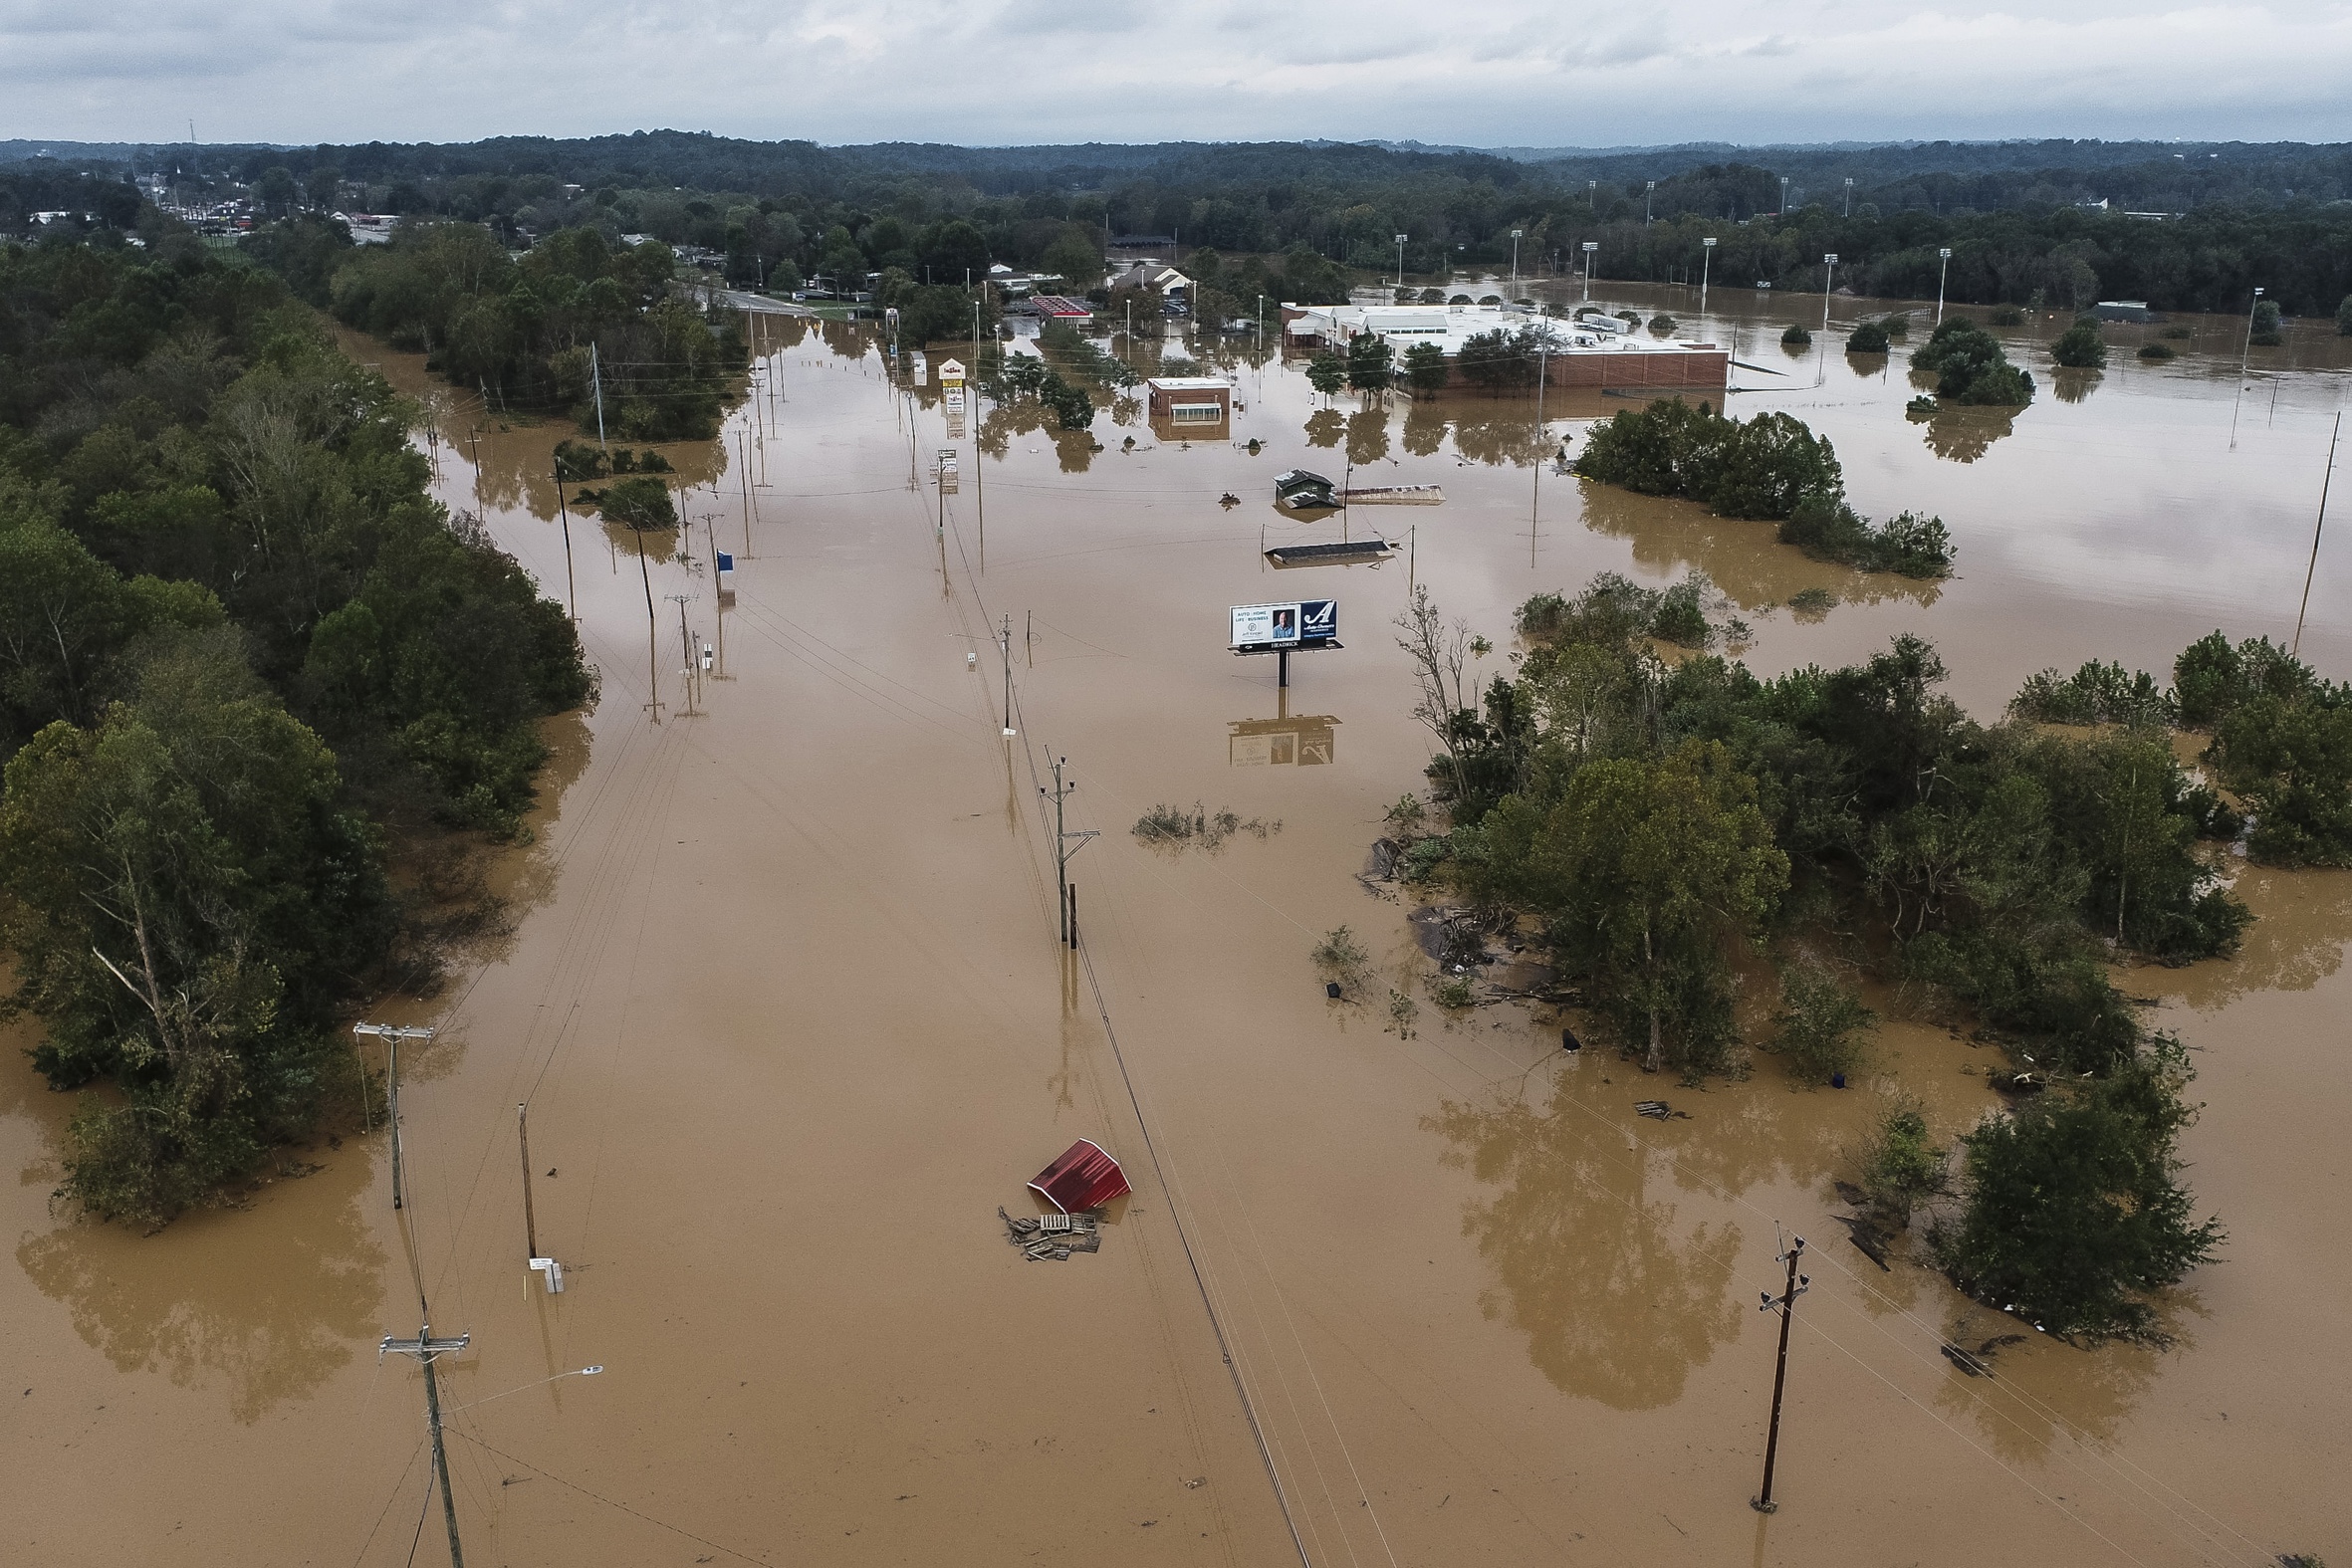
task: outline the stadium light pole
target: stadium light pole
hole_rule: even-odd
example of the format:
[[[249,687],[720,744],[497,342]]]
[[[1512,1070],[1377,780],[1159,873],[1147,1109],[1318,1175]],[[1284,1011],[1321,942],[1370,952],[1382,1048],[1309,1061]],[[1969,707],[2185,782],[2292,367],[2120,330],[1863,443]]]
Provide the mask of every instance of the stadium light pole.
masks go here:
[[[1703,275],[1700,314],[1704,317],[1706,313],[1709,281],[1711,272],[1712,252],[1719,242],[1714,236],[1702,239],[1703,251]]]
[[[1826,352],[1835,266],[1839,259],[1837,253],[1825,253],[1823,259],[1825,269],[1822,343],[1819,356],[1819,372],[1816,384],[1824,384],[1826,377]]]
[[[1851,199],[1854,181],[1851,177],[1846,177],[1843,182],[1844,188],[1844,202],[1843,217],[1851,218]]]
[[[1393,236],[1397,248],[1398,260],[1397,287],[1401,289],[1404,284],[1404,248],[1408,237],[1404,234],[1400,233]]]
[[[1597,242],[1585,241],[1580,244],[1585,263],[1582,302],[1588,304],[1594,254],[1598,248]]]
[[[1939,248],[1940,265],[1939,292],[1936,325],[1940,326],[1945,306],[1946,283],[1948,279],[1949,262],[1953,254],[1951,247]]]
[[[1510,232],[1513,243],[1513,255],[1511,287],[1515,297],[1519,286],[1519,264],[1520,244],[1525,230],[1516,228]]]
[[[1652,214],[1656,181],[1652,180],[1646,182],[1645,195],[1645,227],[1652,221]]]

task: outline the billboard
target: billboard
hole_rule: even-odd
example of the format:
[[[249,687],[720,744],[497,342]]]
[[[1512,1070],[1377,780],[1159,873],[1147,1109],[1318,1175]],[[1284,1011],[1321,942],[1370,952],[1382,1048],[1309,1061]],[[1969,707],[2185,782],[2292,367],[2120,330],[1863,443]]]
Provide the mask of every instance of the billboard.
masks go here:
[[[1230,614],[1230,647],[1237,652],[1260,652],[1324,646],[1336,640],[1336,600],[1324,599],[1231,607]]]

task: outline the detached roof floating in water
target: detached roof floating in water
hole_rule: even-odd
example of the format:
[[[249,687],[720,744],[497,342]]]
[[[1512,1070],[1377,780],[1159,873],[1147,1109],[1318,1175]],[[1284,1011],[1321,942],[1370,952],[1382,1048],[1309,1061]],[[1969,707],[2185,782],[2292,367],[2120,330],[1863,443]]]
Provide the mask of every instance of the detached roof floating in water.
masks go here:
[[[1117,1161],[1093,1142],[1081,1138],[1028,1185],[1063,1213],[1078,1213],[1100,1207],[1132,1192]]]

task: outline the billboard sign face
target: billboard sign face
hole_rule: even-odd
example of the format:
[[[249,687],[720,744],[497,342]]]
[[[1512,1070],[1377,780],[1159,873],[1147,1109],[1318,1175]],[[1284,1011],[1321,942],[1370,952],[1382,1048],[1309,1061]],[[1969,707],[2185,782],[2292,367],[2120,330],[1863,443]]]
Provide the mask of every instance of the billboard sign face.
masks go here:
[[[940,382],[943,387],[961,387],[965,381],[965,368],[957,359],[949,358],[941,362],[939,368]]]
[[[1337,628],[1336,601],[1327,599],[1232,607],[1230,611],[1230,648],[1245,652],[1319,647],[1334,641]]]

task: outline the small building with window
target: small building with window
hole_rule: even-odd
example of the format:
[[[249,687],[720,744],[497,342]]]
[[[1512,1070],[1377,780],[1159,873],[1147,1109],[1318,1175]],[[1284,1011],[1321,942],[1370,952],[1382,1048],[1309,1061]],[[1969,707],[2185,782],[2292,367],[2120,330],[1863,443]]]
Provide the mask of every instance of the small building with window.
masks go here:
[[[1164,421],[1172,427],[1222,426],[1231,418],[1232,383],[1217,377],[1153,377],[1146,381],[1148,414],[1155,422]]]

